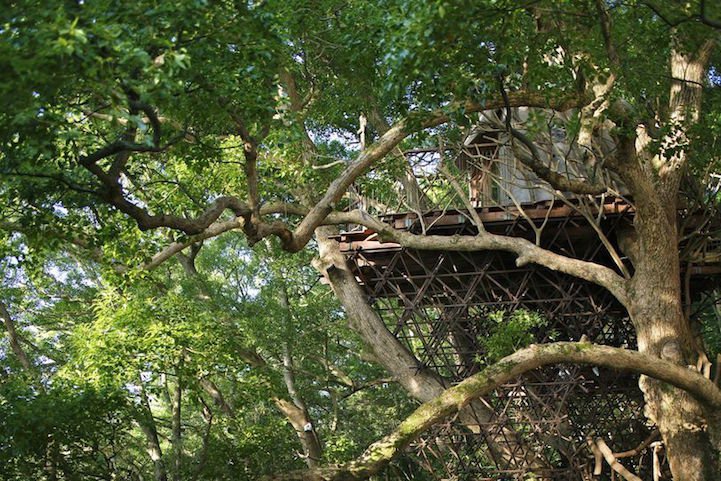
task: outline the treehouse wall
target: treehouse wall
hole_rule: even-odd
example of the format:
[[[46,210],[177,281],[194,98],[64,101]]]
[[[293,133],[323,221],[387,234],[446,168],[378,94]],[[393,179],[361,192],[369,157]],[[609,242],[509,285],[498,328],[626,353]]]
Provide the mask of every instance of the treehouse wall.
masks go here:
[[[549,186],[538,178],[533,171],[522,162],[519,158],[531,156],[530,151],[518,140],[514,139],[497,126],[504,124],[503,115],[496,112],[486,112],[481,116],[481,121],[466,138],[456,160],[456,166],[466,176],[470,199],[476,207],[498,206],[502,207],[513,206],[550,200],[557,196]],[[597,179],[598,174],[592,163],[584,163],[583,159],[591,158],[568,140],[565,130],[549,126],[543,133],[535,133],[520,130],[524,134],[534,138],[539,148],[536,154],[540,156],[540,161],[552,170],[561,173],[574,180],[604,181],[620,192],[623,190],[614,179]],[[525,122],[529,119],[526,111],[519,110],[514,113],[514,122]],[[562,193],[569,199],[575,196],[570,193]]]

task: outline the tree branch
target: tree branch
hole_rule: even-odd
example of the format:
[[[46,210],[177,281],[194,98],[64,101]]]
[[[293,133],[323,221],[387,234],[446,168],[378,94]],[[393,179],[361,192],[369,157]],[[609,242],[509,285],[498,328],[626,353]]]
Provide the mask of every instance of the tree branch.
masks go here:
[[[200,378],[199,383],[203,390],[210,396],[217,407],[226,415],[231,418],[235,418],[236,414],[232,406],[228,403],[220,390],[214,382],[207,378]]]
[[[0,316],[2,319],[9,337],[9,343],[13,352],[22,366],[27,371],[31,371],[33,368],[29,358],[22,347],[19,337],[17,334],[13,320],[4,302],[0,300]]]
[[[635,447],[629,450],[617,453],[613,453],[613,456],[618,459],[629,457],[634,457],[639,455],[646,449],[654,442],[660,439],[660,433],[658,429],[654,429],[645,440]]]
[[[599,20],[605,46],[609,60],[612,66],[617,69],[620,68],[620,59],[612,39],[611,30],[611,19],[605,4],[602,0],[595,0],[596,8],[599,16]]]
[[[367,148],[333,181],[320,201],[313,207],[294,231],[291,240],[285,248],[292,253],[303,248],[311,238],[316,227],[320,226],[325,218],[333,209],[336,203],[340,200],[354,180],[375,162],[381,159],[413,132],[442,125],[450,120],[450,112],[462,109],[466,113],[480,112],[506,106],[515,107],[526,106],[531,107],[548,108],[559,111],[565,111],[574,107],[581,107],[591,100],[585,95],[573,94],[549,100],[542,92],[531,92],[520,91],[507,93],[503,96],[487,99],[481,103],[473,101],[458,102],[428,114],[416,113],[399,122],[380,137],[378,141]]]
[[[594,441],[589,441],[594,443],[596,447],[613,471],[617,472],[624,479],[628,481],[642,481],[641,479],[621,464],[603,439],[599,438]]]
[[[707,15],[706,4],[705,0],[700,0],[700,13],[699,18],[702,23],[706,25],[717,29],[721,29],[721,21],[709,18]]]
[[[239,134],[243,142],[243,147],[245,159],[244,170],[248,187],[248,197],[251,211],[255,212],[258,208],[260,204],[259,185],[257,170],[257,160],[258,156],[257,147],[257,140],[251,135],[242,118],[236,112],[231,112],[231,117],[236,125]]]
[[[136,99],[130,101],[130,108],[136,111],[140,111],[144,113],[149,121],[153,130],[153,146],[160,146],[161,140],[161,122],[155,109],[151,105]]]
[[[428,402],[439,396],[448,384],[439,374],[421,364],[412,352],[389,330],[381,317],[372,307],[350,268],[346,258],[341,252],[337,241],[331,238],[338,230],[323,226],[316,232],[319,248],[319,258],[314,261],[314,266],[325,276],[338,299],[344,307],[351,329],[360,336],[374,357],[374,361],[383,366],[411,396],[422,402]],[[471,431],[476,433],[483,432],[487,443],[488,454],[502,464],[509,466],[518,461],[518,449],[523,450],[523,455],[526,466],[539,467],[543,465],[537,453],[531,450],[526,451],[523,441],[513,427],[503,427],[499,430],[490,430],[484,427],[496,417],[491,409],[481,401],[473,401],[470,406],[459,414],[459,421]]]
[[[514,253],[518,256],[516,262],[517,266],[532,263],[593,282],[609,290],[627,308],[629,299],[627,290],[628,281],[611,269],[601,265],[564,256],[540,247],[526,239],[494,234],[484,231],[475,236],[464,236],[418,235],[405,231],[397,230],[361,211],[353,211],[346,215],[352,219],[352,223],[364,225],[376,231],[382,240],[394,241],[405,247],[424,250],[474,251],[489,250],[499,250]]]
[[[516,154],[518,159],[526,166],[530,168],[537,176],[557,190],[583,195],[599,195],[607,192],[608,188],[604,185],[598,184],[593,184],[583,180],[575,180],[559,173],[546,166],[537,147],[534,142],[517,129],[510,127],[509,132],[513,137],[521,142],[528,150],[531,156],[525,155],[518,149],[513,149]]]
[[[363,480],[379,472],[414,440],[432,426],[468,405],[472,400],[486,394],[526,372],[547,365],[571,363],[590,364],[642,374],[664,381],[688,392],[711,409],[721,409],[721,391],[713,383],[696,372],[668,361],[635,351],[580,342],[559,342],[545,345],[532,345],[516,352],[442,393],[439,397],[422,405],[401,423],[396,430],[373,444],[356,460],[341,466],[334,466],[313,470],[297,471],[263,478],[269,481],[338,481]]]
[[[119,141],[81,159],[81,164],[89,170],[102,182],[106,189],[101,195],[105,201],[136,220],[139,228],[143,230],[165,227],[179,230],[189,235],[198,236],[193,241],[180,244],[174,244],[154,257],[146,267],[152,268],[194,242],[241,226],[252,243],[272,234],[280,238],[285,250],[292,252],[300,251],[307,243],[317,227],[326,223],[337,223],[337,221],[326,222],[327,217],[332,213],[335,203],[341,199],[353,181],[375,162],[386,155],[410,134],[418,130],[438,126],[451,120],[449,112],[461,109],[468,113],[509,106],[528,106],[564,111],[574,107],[580,107],[591,100],[588,95],[573,94],[549,100],[542,92],[507,92],[500,97],[486,100],[482,103],[472,101],[460,102],[428,114],[415,113],[388,130],[377,142],[366,149],[333,181],[320,201],[303,213],[304,218],[293,232],[281,222],[267,224],[258,219],[252,219],[252,207],[235,197],[226,196],[218,198],[202,214],[195,218],[164,214],[154,215],[125,198],[119,180],[105,172],[97,163],[100,159],[129,149],[133,151],[157,151],[157,148]],[[243,224],[235,220],[210,227],[227,208],[237,216],[246,219]],[[259,211],[263,216],[263,207]]]
[[[144,153],[151,152],[162,152],[172,145],[172,142],[162,146],[140,144],[124,140],[118,140],[105,146],[90,154],[81,157],[79,163],[98,177],[97,169],[91,167],[101,160],[114,155],[124,152]]]
[[[226,232],[238,229],[242,229],[245,221],[241,216],[230,220],[217,222],[210,225],[200,233],[190,237],[184,241],[174,242],[161,251],[154,255],[151,260],[140,267],[150,270],[154,269],[178,253],[195,243],[218,236]],[[299,216],[303,216],[310,212],[308,208],[296,204],[284,203],[271,203],[260,206],[260,216],[275,214],[281,214]],[[331,212],[322,223],[322,225],[333,225],[351,223],[356,219],[352,214],[343,212]]]
[[[603,185],[590,183],[584,180],[575,180],[560,174],[547,166],[543,161],[539,150],[536,144],[521,132],[512,126],[512,105],[510,101],[509,94],[506,90],[503,83],[503,78],[499,74],[498,79],[499,87],[506,111],[506,129],[511,136],[511,144],[514,152],[522,163],[529,168],[540,178],[549,184],[555,189],[585,195],[599,195],[606,192],[609,189]],[[528,149],[530,156],[515,148],[513,139],[517,139]]]

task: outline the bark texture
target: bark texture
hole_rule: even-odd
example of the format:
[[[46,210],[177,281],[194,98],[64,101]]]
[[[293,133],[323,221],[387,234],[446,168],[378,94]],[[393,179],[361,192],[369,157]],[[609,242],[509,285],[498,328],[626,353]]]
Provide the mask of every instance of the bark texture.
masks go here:
[[[622,164],[619,172],[634,197],[636,209],[633,231],[624,241],[635,271],[628,287],[628,310],[635,328],[640,352],[683,366],[695,365],[700,352],[683,309],[677,223],[679,187],[683,170],[688,161],[685,148],[675,148],[686,144],[686,128],[698,119],[706,63],[712,45],[707,42],[694,53],[682,53],[674,49],[671,56],[672,81],[669,105],[669,120],[671,131],[661,142],[662,148],[659,154],[650,153],[647,142],[636,142],[636,154]],[[714,447],[709,430],[717,430],[715,416],[686,392],[653,378],[641,376],[640,387],[644,394],[647,419],[657,425],[665,445],[671,471],[676,481],[708,481],[719,479],[718,447]]]
[[[322,448],[315,424],[309,413],[305,401],[296,388],[294,361],[288,344],[284,342],[283,349],[283,378],[292,401],[291,403],[281,399],[276,399],[276,405],[286,416],[295,430],[303,447],[306,464],[311,468],[318,466],[322,458]],[[291,308],[285,285],[279,291],[279,303],[285,312],[289,322],[292,315]]]
[[[173,447],[173,464],[172,477],[173,481],[182,481],[182,475],[183,446],[182,431],[182,403],[183,383],[182,370],[183,362],[182,356],[176,369],[176,382],[172,393],[171,404],[172,418],[171,423],[172,427],[171,440]]]

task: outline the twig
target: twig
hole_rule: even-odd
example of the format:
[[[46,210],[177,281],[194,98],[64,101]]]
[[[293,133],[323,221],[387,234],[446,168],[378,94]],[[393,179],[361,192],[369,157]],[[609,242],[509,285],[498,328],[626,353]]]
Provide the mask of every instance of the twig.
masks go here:
[[[642,481],[640,478],[626,468],[618,461],[613,453],[603,439],[597,438],[595,443],[604,458],[611,468],[627,481]]]
[[[446,167],[442,165],[442,160],[439,166],[439,170],[447,179],[454,190],[461,199],[465,207],[468,211],[473,221],[477,226],[479,233],[485,230],[482,219],[481,219],[476,210],[471,203],[467,195]]]
[[[649,435],[646,439],[633,449],[618,453],[614,453],[615,458],[619,459],[636,456],[649,447],[654,441],[658,440],[660,436],[660,432],[658,429],[654,429]]]
[[[331,168],[337,165],[341,165],[345,163],[345,161],[340,159],[334,161],[327,164],[323,164],[319,165],[315,164],[311,166],[314,170],[321,170]]]

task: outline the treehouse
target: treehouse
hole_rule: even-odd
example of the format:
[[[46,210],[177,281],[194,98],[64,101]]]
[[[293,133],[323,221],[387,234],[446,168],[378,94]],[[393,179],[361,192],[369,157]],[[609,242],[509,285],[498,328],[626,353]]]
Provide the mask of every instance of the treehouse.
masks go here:
[[[499,251],[465,252],[415,250],[379,240],[374,231],[357,228],[337,237],[370,301],[394,335],[415,354],[422,367],[432,368],[452,384],[478,371],[488,363],[525,343],[588,339],[597,344],[635,348],[634,331],[625,310],[609,292],[592,283],[532,264],[516,266],[515,255]],[[556,366],[533,371],[482,400],[495,413],[492,419],[479,419],[474,429],[451,421],[416,443],[417,462],[407,469],[419,469],[437,479],[513,480],[529,475],[529,452],[537,461],[532,473],[540,480],[612,479],[592,475],[596,464],[587,437],[601,437],[614,453],[624,453],[623,463],[643,479],[652,479],[654,467],[663,469],[663,451],[645,420],[637,376],[596,367]],[[629,227],[634,215],[633,203],[619,187],[615,195],[577,196],[554,191],[518,159],[519,153],[499,127],[498,118],[473,130],[459,148],[418,149],[405,153],[409,164],[415,168],[424,204],[403,211],[387,213],[380,218],[397,230],[437,235],[476,234],[475,220],[479,218],[488,232],[527,239],[549,250],[578,259],[600,263],[622,273],[633,270],[618,244],[618,233]],[[692,319],[707,301],[711,301],[720,271],[717,242],[708,236],[689,236],[680,247],[684,255],[683,275],[689,313]],[[562,132],[549,131],[543,161],[569,178],[594,180],[596,174],[586,165],[569,161],[568,147]],[[432,169],[443,159],[453,159],[457,189],[442,191],[434,181],[442,176]],[[696,231],[705,222],[686,212],[681,212],[687,231]],[[517,435],[506,439],[502,455],[488,445],[510,431]],[[612,186],[615,179],[602,179]]]

